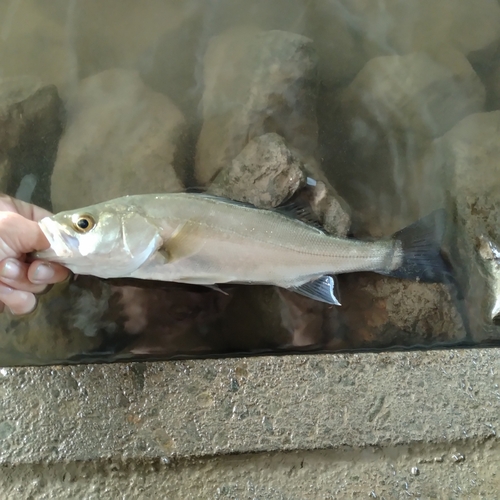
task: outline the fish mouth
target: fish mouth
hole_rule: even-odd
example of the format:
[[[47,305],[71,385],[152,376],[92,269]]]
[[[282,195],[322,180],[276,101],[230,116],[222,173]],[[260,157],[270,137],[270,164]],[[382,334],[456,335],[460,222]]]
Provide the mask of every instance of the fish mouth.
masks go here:
[[[77,251],[79,246],[78,239],[67,232],[64,227],[49,217],[47,217],[40,220],[38,224],[50,244],[50,248],[41,251],[33,252],[32,256],[36,258],[50,261],[64,263],[64,261],[74,255],[75,251]]]

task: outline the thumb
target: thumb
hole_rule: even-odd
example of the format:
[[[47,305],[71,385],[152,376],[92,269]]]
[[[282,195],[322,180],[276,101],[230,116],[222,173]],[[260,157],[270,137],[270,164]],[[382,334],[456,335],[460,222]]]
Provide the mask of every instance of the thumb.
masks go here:
[[[5,258],[11,256],[16,256],[38,250],[45,250],[51,246],[42,231],[37,222],[32,221],[16,213],[10,212],[0,212],[0,240],[3,244],[0,248],[0,257]]]

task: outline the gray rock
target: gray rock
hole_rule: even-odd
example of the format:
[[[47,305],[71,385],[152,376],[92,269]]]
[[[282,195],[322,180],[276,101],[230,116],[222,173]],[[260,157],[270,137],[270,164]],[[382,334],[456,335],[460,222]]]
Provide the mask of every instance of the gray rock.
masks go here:
[[[281,328],[283,328],[289,333],[289,338],[287,347],[298,347],[313,346],[324,347],[324,319],[325,313],[330,307],[321,302],[310,299],[288,290],[278,288],[276,291],[280,299],[279,307],[281,318]]]
[[[303,154],[313,154],[317,144],[316,100],[317,92],[317,59],[313,49],[311,40],[297,34],[280,31],[263,32],[240,25],[213,39],[210,43],[204,58],[204,89],[202,102],[203,124],[197,146],[195,165],[197,181],[203,185],[207,184],[236,157],[251,139],[270,132],[275,132],[282,136],[290,147],[295,148]]]
[[[486,111],[496,110],[500,109],[500,65],[497,60],[492,63],[491,60],[486,72],[483,78],[486,90]]]
[[[145,50],[138,58],[137,67],[144,82],[154,90],[169,96],[182,111],[188,122],[196,124],[199,120],[198,107],[201,99],[202,87],[200,79],[200,66],[199,62],[208,44],[207,35],[204,31],[203,15],[205,4],[201,3],[196,8],[189,10],[179,23],[164,32],[157,42]],[[206,4],[207,8],[212,8],[214,4]]]
[[[292,152],[286,145],[284,139],[275,133],[269,133],[256,138],[250,141],[228,167],[222,169],[208,188],[208,192],[215,195],[228,197],[232,199],[250,203],[261,208],[273,208],[288,200],[297,190],[305,185],[306,177],[303,164],[297,155]]]
[[[443,188],[441,195],[455,215],[457,227],[450,237],[450,251],[455,261],[458,277],[466,296],[466,304],[472,333],[477,340],[500,337],[500,329],[491,324],[491,314],[497,300],[495,290],[500,279],[486,251],[485,239],[497,246],[500,244],[500,232],[499,228],[500,212],[499,200],[500,184],[498,161],[500,154],[500,144],[498,136],[500,125],[500,110],[495,112],[474,114],[464,119],[442,137],[434,142],[432,148],[427,155],[429,167],[440,173]]]
[[[145,50],[158,43],[163,34],[177,28],[189,14],[193,7],[182,2],[166,2],[162,0],[144,0],[138,4],[130,1],[110,0],[106,2],[91,0],[84,2],[76,2],[69,7],[66,2],[48,4],[42,0],[44,11],[49,10],[52,18],[59,18],[64,27],[71,23],[71,47],[78,61],[78,77],[84,78],[111,68],[133,69]]]
[[[344,336],[345,348],[379,348],[397,345],[411,346],[420,345],[431,346],[441,344],[452,344],[465,340],[467,333],[459,313],[447,288],[439,284],[428,284],[392,279],[370,273],[361,273],[343,276],[340,282],[342,307],[334,312],[332,337]],[[331,346],[337,347],[334,341]]]
[[[68,36],[68,29],[64,26],[67,19],[68,5],[58,10],[63,14],[62,19],[52,15],[47,3],[39,0],[24,0],[20,2],[2,2],[0,6],[0,18],[2,22],[0,28],[0,78],[10,77],[29,76],[42,80],[45,84],[55,84],[61,93],[76,79],[76,67]]]
[[[342,0],[313,0],[306,12],[306,24],[304,34],[314,40],[314,44],[319,57],[319,69],[321,80],[330,85],[348,83],[361,69],[371,57],[363,45],[363,40],[365,33],[358,28],[357,24],[364,21],[363,17],[370,9],[370,4],[361,12],[357,12],[355,17],[349,13],[356,8],[355,2],[346,2]]]
[[[306,186],[306,177],[309,176],[309,184],[303,194],[306,201],[322,226],[333,235],[346,236],[350,226],[349,207],[329,183],[316,161],[312,158],[304,164],[298,153],[288,148],[283,138],[273,132],[251,140],[228,167],[222,169],[208,188],[208,193],[250,203],[261,208],[273,208],[280,205]]]
[[[484,52],[490,52],[500,38],[500,8],[496,0],[482,0],[472,3],[461,0],[443,0],[438,3],[431,0],[411,0],[403,2],[396,0],[385,0],[379,3],[368,0],[316,0],[309,5],[306,34],[314,39],[321,59],[320,68],[322,78],[330,83],[348,82],[367,61],[374,57],[384,55],[404,55],[419,51],[434,51],[445,46],[452,47],[468,57],[477,59]]]
[[[196,163],[196,174],[200,183],[206,183],[216,176],[209,189],[215,194],[227,196],[267,208],[276,206],[298,190],[304,181],[289,180],[287,184],[281,173],[293,171],[292,178],[298,180],[298,168],[317,181],[317,185],[309,189],[308,200],[323,226],[333,234],[345,235],[350,225],[349,208],[332,187],[315,158],[317,146],[316,95],[316,59],[309,39],[293,34],[279,31],[260,32],[247,26],[245,29],[228,31],[211,42],[205,58],[205,89],[202,102],[204,121],[198,144]],[[262,138],[276,138],[278,134],[283,137],[278,158],[271,153],[277,146]],[[282,164],[285,157],[295,158],[290,165]]]
[[[438,137],[447,131],[465,116],[483,109],[485,92],[480,80],[465,57],[457,51],[448,50],[432,56],[422,52],[403,56],[389,56],[375,58],[368,62],[350,85],[343,98],[342,106],[347,114],[353,115],[352,122],[364,119],[368,123],[377,120],[386,132],[392,131],[401,132],[409,129],[415,133],[424,137]]]
[[[54,165],[58,142],[63,129],[63,104],[54,85],[43,85],[38,79],[27,77],[22,78],[0,78],[0,191],[46,208],[50,210],[50,176]]]
[[[38,297],[38,306],[31,314],[13,317],[8,311],[0,314],[0,345],[1,351],[0,362],[3,366],[58,363],[98,348],[105,337],[106,328],[112,325],[103,321],[103,316],[109,305],[110,289],[94,278],[87,277],[73,282],[69,280],[56,285]]]
[[[305,168],[312,177],[308,178],[309,185],[304,193],[313,213],[314,213],[325,230],[335,236],[345,237],[349,231],[351,223],[350,208],[344,200],[330,184],[323,174],[317,169],[310,169],[311,163]]]
[[[348,202],[361,213],[372,233],[378,236],[389,233],[425,214],[420,211],[422,193],[428,187],[426,173],[415,167],[432,139],[441,135],[466,116],[483,109],[485,92],[481,82],[464,56],[457,51],[445,50],[433,56],[422,53],[416,53],[405,56],[378,57],[369,61],[339,99],[339,134],[337,146],[340,156],[344,152],[343,165],[336,170],[336,185]]]
[[[211,326],[223,313],[227,304],[231,299],[231,294],[206,289],[202,291],[195,289],[176,287],[158,283],[154,286],[147,287],[137,279],[134,286],[111,286],[112,296],[110,302],[110,310],[100,319],[110,324],[118,324],[120,338],[126,345],[120,354],[171,356],[181,353],[195,354],[201,352],[223,352],[227,346],[220,346],[220,331],[216,328],[214,332]]]
[[[265,0],[255,0],[251,2],[244,0],[219,0],[215,2],[181,2],[175,5],[176,11],[169,15],[169,23],[160,39],[145,50],[139,58],[138,65],[142,78],[152,88],[169,96],[181,109],[189,122],[198,122],[198,108],[203,89],[201,63],[211,39],[236,25],[247,23],[250,18],[256,28],[269,30],[273,29],[288,30],[299,33],[304,23],[304,0],[276,0],[272,2]],[[172,9],[172,1],[168,5]]]
[[[183,189],[174,169],[175,162],[182,159],[186,126],[182,114],[167,97],[152,91],[145,86],[135,72],[115,69],[103,72],[82,81],[76,93],[68,103],[68,124],[60,143],[52,179],[52,198],[55,211],[80,207],[124,195],[175,191]]]

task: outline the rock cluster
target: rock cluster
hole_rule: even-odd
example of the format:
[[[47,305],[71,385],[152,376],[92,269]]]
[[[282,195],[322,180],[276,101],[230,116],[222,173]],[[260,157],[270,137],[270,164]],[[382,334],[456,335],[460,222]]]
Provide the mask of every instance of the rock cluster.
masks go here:
[[[82,206],[128,194],[178,191],[190,186],[269,210],[301,196],[319,222],[331,235],[384,238],[435,208],[446,207],[451,217],[443,249],[456,271],[457,287],[409,282],[367,273],[340,277],[342,307],[330,307],[284,290],[261,286],[228,288],[224,293],[133,283],[111,283],[85,277],[56,287],[40,298],[39,310],[29,318],[2,317],[0,341],[11,358],[44,360],[69,358],[83,352],[124,349],[125,354],[162,356],[191,353],[317,348],[335,349],[445,344],[498,339],[500,311],[499,155],[500,101],[498,50],[500,43],[500,6],[496,0],[384,1],[359,0],[174,2],[148,0],[140,4],[91,1],[65,8],[56,1],[46,9],[40,0],[26,0],[22,8],[0,6],[0,190],[57,211]],[[32,331],[45,332],[33,343]]]

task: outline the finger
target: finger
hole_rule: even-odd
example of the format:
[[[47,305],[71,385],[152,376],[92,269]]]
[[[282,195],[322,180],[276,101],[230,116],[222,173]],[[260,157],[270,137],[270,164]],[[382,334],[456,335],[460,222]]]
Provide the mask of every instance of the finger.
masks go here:
[[[3,243],[2,247],[10,249],[17,255],[31,252],[34,250],[45,250],[51,246],[39,226],[36,222],[27,219],[16,213],[0,211],[0,237]]]
[[[34,221],[38,221],[44,217],[52,215],[52,213],[42,208],[32,204],[30,204],[7,195],[0,195],[0,211],[16,212],[26,218]]]
[[[0,284],[0,301],[8,307],[12,313],[16,315],[27,314],[33,311],[36,306],[36,299],[33,293],[17,290],[5,285]]]
[[[34,284],[51,284],[63,281],[68,277],[69,273],[68,269],[56,263],[49,263],[39,260],[35,260],[29,266],[27,276],[29,281]]]
[[[11,257],[0,262],[0,282],[14,289],[35,293],[40,293],[46,288],[46,283],[34,283],[28,279],[29,264],[20,261]]]

